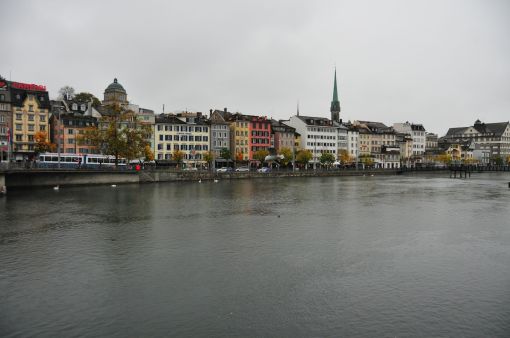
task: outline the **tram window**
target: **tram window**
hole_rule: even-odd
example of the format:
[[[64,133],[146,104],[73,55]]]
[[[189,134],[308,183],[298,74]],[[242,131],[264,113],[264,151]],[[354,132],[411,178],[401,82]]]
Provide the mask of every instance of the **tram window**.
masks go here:
[[[51,157],[51,161],[54,162],[58,162],[58,157],[54,156],[56,157]]]

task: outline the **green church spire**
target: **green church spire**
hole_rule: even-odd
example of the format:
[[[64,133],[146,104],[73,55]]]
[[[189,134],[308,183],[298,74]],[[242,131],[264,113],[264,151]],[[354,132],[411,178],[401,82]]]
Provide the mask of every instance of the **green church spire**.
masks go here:
[[[336,73],[336,69],[335,67],[334,78],[334,84],[333,99],[331,103],[331,109],[330,107],[331,116],[331,120],[333,121],[340,122],[339,115],[341,109],[340,108],[340,103],[338,99],[337,82]]]

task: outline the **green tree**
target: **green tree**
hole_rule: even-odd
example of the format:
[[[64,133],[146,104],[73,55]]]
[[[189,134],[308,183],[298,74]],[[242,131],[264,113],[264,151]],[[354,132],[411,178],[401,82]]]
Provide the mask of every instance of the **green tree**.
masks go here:
[[[290,148],[284,147],[280,149],[279,154],[282,155],[283,155],[283,160],[282,158],[281,163],[284,165],[282,166],[287,166],[292,161],[293,157],[292,151]]]
[[[495,156],[493,159],[494,163],[497,165],[503,165],[503,161],[504,162],[502,157],[500,156]]]
[[[253,155],[253,159],[260,161],[261,163],[264,162],[265,158],[269,155],[269,151],[267,150],[257,150]]]
[[[227,160],[231,159],[232,155],[230,150],[227,148],[222,148],[220,151],[220,158],[226,159]]]
[[[312,154],[310,150],[300,150],[296,155],[296,162],[297,162],[304,165],[308,164],[312,158]]]
[[[135,114],[131,111],[125,111],[118,105],[110,106],[108,113],[101,118],[99,123],[99,127],[92,128],[86,131],[80,141],[97,147],[103,154],[114,156],[116,165],[118,164],[118,159],[122,157],[128,160],[139,158],[145,156],[145,148],[148,143],[145,138],[147,130],[150,126],[137,123]]]
[[[322,153],[319,159],[319,160],[322,165],[329,166],[335,161],[335,158],[333,154],[329,153]]]
[[[93,108],[98,109],[101,105],[101,103],[99,99],[92,94],[87,92],[79,92],[74,98],[75,100],[79,102],[88,103],[92,100],[92,107],[95,107]]]

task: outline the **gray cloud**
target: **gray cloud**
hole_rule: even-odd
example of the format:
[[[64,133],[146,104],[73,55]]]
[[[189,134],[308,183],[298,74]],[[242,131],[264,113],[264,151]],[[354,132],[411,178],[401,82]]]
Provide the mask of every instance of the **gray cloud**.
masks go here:
[[[126,89],[130,101],[159,112],[164,102],[168,110],[190,109],[206,112],[211,108],[228,108],[241,112],[283,118],[295,113],[297,99],[304,114],[328,116],[332,92],[333,68],[336,63],[343,118],[378,120],[389,124],[406,120],[423,123],[428,130],[443,133],[448,127],[468,125],[478,118],[490,122],[510,120],[510,38],[510,3],[506,1],[265,1],[137,1],[8,1],[2,4],[4,36],[0,66],[0,74],[8,77],[11,70],[13,80],[46,84],[54,97],[61,86],[69,84],[79,91],[89,91],[101,98],[105,87],[117,76]]]

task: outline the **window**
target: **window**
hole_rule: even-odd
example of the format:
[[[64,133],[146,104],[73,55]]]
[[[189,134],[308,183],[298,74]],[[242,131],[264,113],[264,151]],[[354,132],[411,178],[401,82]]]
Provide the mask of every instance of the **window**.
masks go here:
[[[46,116],[42,115],[40,115],[40,122],[46,122]]]
[[[16,141],[22,141],[22,135],[20,134],[16,134],[15,137]]]
[[[28,135],[28,140],[29,142],[33,142],[34,140],[34,135]]]
[[[16,115],[16,120],[22,120],[22,114],[18,113]]]
[[[68,129],[68,133],[69,135],[73,135],[74,134],[74,130],[72,129]]]
[[[29,105],[29,112],[33,112],[34,110],[33,109],[33,105]]]
[[[21,131],[22,129],[22,124],[16,124],[16,129],[17,131]]]
[[[40,131],[45,131],[46,130],[46,126],[44,125],[40,125]]]
[[[28,114],[28,120],[30,121],[34,121],[34,114]]]

